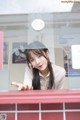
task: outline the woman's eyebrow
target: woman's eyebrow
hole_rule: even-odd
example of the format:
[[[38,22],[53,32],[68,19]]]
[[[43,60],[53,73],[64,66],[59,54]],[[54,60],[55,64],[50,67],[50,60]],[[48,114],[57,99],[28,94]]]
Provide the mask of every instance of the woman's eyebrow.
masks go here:
[[[34,58],[30,56],[29,59],[33,59]]]

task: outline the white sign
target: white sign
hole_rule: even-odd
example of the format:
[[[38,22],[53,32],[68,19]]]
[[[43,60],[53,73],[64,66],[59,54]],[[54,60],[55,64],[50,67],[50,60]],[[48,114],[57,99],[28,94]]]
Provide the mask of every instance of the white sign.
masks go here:
[[[71,46],[72,58],[72,67],[75,69],[80,69],[80,45],[73,45]]]

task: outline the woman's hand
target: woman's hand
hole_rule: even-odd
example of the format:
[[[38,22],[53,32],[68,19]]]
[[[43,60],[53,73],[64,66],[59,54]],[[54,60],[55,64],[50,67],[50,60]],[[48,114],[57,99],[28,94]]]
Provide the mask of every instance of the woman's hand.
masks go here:
[[[22,83],[12,82],[11,85],[13,85],[19,88],[17,89],[21,91],[22,90],[33,90],[33,89],[32,85],[30,88],[28,85],[20,84]]]

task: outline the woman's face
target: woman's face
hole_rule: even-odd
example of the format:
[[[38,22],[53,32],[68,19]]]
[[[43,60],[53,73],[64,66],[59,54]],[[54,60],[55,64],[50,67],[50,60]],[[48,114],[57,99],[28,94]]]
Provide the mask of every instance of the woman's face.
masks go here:
[[[37,68],[38,70],[42,72],[43,71],[45,71],[48,67],[48,61],[49,60],[45,59],[48,58],[48,52],[45,53],[44,51],[44,55],[47,57],[45,58],[43,55],[39,54],[34,54],[31,50],[30,55],[31,55],[30,62],[33,68]]]

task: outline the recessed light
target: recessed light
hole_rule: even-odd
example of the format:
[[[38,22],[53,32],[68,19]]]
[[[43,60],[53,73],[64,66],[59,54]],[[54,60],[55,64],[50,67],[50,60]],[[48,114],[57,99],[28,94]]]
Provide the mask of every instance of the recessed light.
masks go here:
[[[34,30],[42,30],[45,26],[45,24],[43,20],[41,19],[35,19],[32,23],[31,25]]]

